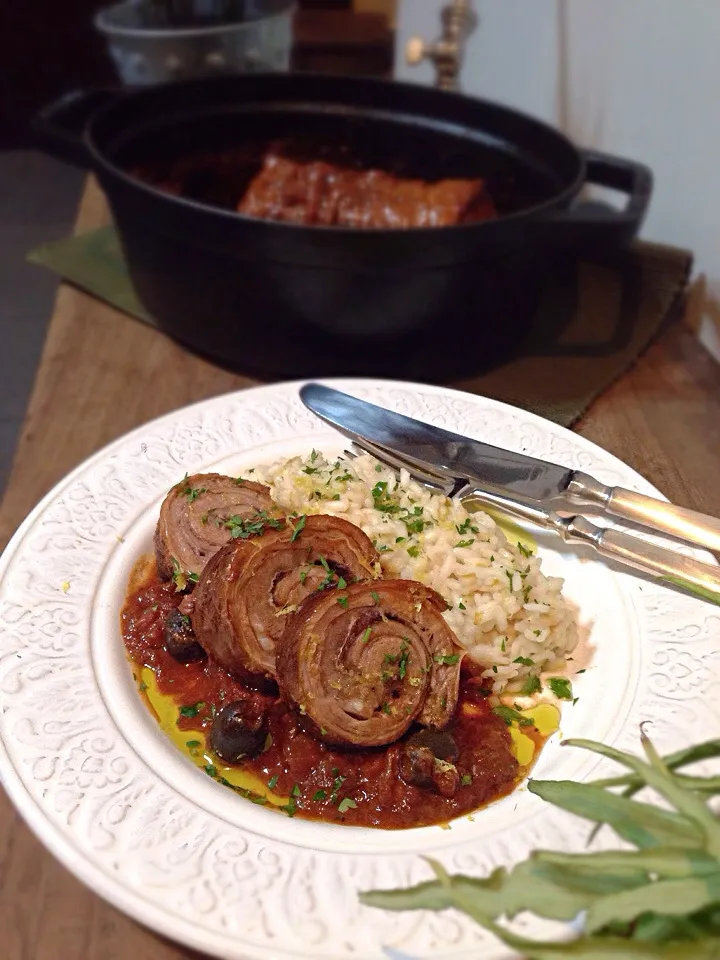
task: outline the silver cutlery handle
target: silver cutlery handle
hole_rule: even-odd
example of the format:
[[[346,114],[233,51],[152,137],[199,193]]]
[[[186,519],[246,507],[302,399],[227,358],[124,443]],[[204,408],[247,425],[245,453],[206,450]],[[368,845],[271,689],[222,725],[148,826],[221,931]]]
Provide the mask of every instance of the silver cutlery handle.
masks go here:
[[[566,489],[573,503],[591,503],[601,505],[608,514],[643,526],[650,530],[675,537],[688,543],[720,553],[720,519],[678,506],[619,487],[608,487],[601,484],[588,475],[577,472]]]
[[[554,514],[551,524],[566,541],[587,543],[591,545],[605,558],[626,564],[653,576],[658,580],[675,585],[720,605],[720,566],[709,564],[610,528],[603,528],[582,517],[561,518]]]

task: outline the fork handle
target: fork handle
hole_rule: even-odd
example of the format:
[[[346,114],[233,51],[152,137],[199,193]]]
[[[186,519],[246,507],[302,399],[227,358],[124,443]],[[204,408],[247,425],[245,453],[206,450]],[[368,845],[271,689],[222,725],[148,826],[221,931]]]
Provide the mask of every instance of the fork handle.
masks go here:
[[[606,487],[587,475],[577,471],[566,489],[572,503],[596,504],[602,506],[607,514],[644,526],[650,530],[677,538],[693,545],[707,548],[720,554],[720,519],[678,506],[619,487]]]
[[[629,565],[663,582],[672,584],[720,605],[720,566],[705,563],[677,552],[645,541],[610,528],[603,528],[582,517],[561,518],[554,514],[551,524],[566,541],[590,544],[605,558]]]

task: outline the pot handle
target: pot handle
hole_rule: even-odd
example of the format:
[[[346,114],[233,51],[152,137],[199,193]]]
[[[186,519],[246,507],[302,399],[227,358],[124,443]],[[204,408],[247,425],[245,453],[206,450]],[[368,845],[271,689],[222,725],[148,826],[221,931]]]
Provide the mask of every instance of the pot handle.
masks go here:
[[[605,203],[593,201],[579,203],[567,210],[553,212],[548,219],[553,225],[553,232],[564,246],[569,243],[576,247],[591,248],[623,245],[633,239],[638,232],[646,216],[653,190],[653,174],[649,168],[639,163],[592,150],[583,150],[582,155],[586,164],[586,184],[597,185],[614,189],[628,195],[628,202],[624,209],[618,210]],[[556,233],[558,225],[565,228]]]
[[[55,157],[86,169],[91,166],[91,158],[83,136],[87,123],[98,110],[118,98],[122,94],[118,89],[77,90],[68,92],[55,101],[41,109],[32,121],[31,128],[41,149]]]

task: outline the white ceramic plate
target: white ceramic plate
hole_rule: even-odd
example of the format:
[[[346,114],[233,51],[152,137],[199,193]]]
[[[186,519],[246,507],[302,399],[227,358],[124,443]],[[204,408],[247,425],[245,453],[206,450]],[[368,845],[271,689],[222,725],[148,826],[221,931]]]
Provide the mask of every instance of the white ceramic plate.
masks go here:
[[[150,545],[159,505],[169,487],[185,474],[211,470],[238,474],[251,465],[317,448],[335,454],[345,442],[301,406],[296,383],[239,392],[195,405],[143,426],[82,464],[40,503],[18,531],[2,558],[0,592],[0,768],[5,789],[40,840],[77,876],[108,901],[160,933],[218,957],[247,960],[382,958],[388,945],[421,958],[502,958],[510,955],[470,921],[457,914],[392,914],[360,907],[357,890],[408,885],[429,876],[420,854],[432,854],[450,870],[483,875],[498,864],[512,864],[535,846],[575,850],[584,844],[588,827],[522,790],[446,831],[437,827],[389,832],[292,820],[243,800],[190,765],[163,736],[136,694],[120,637],[119,611],[131,565]],[[564,547],[557,538],[539,538],[545,571],[566,577],[567,592],[578,604],[595,653],[592,667],[574,683],[579,702],[564,709],[562,732],[637,750],[639,723],[651,720],[653,737],[663,749],[674,749],[720,728],[720,700],[717,665],[720,616],[717,608],[614,570]],[[341,389],[451,430],[591,472],[602,480],[652,494],[658,492],[623,463],[571,432],[530,414],[487,399],[435,387],[367,380],[332,381]],[[546,747],[534,773],[538,778],[583,780],[600,773],[602,761],[580,751],[561,748],[556,736]]]

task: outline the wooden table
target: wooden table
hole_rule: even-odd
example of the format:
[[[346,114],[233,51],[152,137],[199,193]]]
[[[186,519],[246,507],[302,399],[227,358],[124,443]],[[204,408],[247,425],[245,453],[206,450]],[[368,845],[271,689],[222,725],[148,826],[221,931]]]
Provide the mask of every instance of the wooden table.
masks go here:
[[[68,471],[99,448],[139,424],[188,403],[252,385],[253,380],[226,372],[189,354],[159,333],[68,287],[61,287],[0,516],[0,540],[2,547],[29,510]],[[598,400],[578,426],[576,431],[612,452],[646,476],[673,500],[720,516],[720,368],[683,325],[671,328],[637,365]],[[199,956],[163,941],[114,910],[76,880],[41,847],[0,790],[0,956],[5,960],[166,960]],[[77,229],[86,231],[107,222],[107,210],[101,192],[91,181],[82,204]]]

